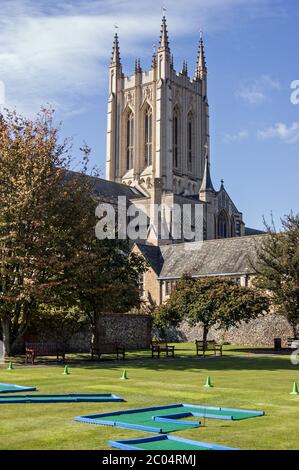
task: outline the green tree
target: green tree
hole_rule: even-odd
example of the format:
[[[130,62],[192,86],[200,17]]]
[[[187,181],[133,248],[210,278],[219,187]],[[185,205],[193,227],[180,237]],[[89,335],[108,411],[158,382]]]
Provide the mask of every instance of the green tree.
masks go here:
[[[78,307],[62,307],[45,304],[40,304],[31,319],[28,329],[29,334],[37,335],[44,340],[50,338],[54,341],[66,352],[70,346],[70,342],[74,335],[87,328],[87,317],[80,311]]]
[[[143,258],[136,254],[130,252],[130,247],[128,241],[124,240],[97,240],[93,232],[80,251],[80,255],[75,263],[68,272],[69,280],[73,287],[71,291],[73,296],[78,302],[81,311],[85,313],[90,323],[92,331],[92,342],[97,342],[100,335],[98,328],[98,320],[100,315],[104,313],[119,312],[127,312],[133,307],[138,307],[140,304],[139,275],[145,271],[146,267]]]
[[[264,237],[262,244],[257,249],[257,259],[254,265],[257,275],[254,281],[255,285],[264,290],[269,294],[271,303],[274,307],[276,312],[285,316],[293,330],[294,337],[298,335],[299,315],[299,214],[290,213],[281,220],[283,231],[277,233],[273,221],[270,226],[265,223],[268,235]]]
[[[54,126],[52,110],[43,109],[34,120],[27,119],[10,112],[0,118],[0,274],[0,318],[2,333],[6,354],[10,355],[17,340],[26,331],[30,318],[40,302],[48,301],[57,287],[65,283],[65,269],[72,264],[84,235],[85,227],[92,224],[95,202],[88,180],[84,175],[86,160],[86,148],[81,162],[82,171],[69,176],[69,171],[72,161],[70,143],[67,141],[59,142],[59,130]]]
[[[176,326],[185,319],[190,326],[201,325],[203,328],[203,341],[207,340],[208,333],[211,327],[215,326],[220,329],[225,329],[240,324],[242,321],[247,322],[256,317],[262,314],[268,310],[268,302],[266,297],[262,295],[256,290],[241,286],[232,280],[223,279],[218,277],[194,279],[187,276],[183,276],[178,283],[176,288],[172,293],[169,299],[157,309],[155,316],[155,322],[156,326],[164,328],[167,326]]]
[[[138,273],[142,263],[136,255],[129,256],[128,249],[124,242],[97,240],[95,236],[95,209],[98,203],[98,198],[91,178],[86,174],[89,154],[89,149],[84,145],[81,161],[75,163],[81,168],[78,172],[69,171],[74,162],[69,141],[59,142],[59,131],[54,124],[53,110],[44,109],[33,121],[9,112],[0,119],[0,312],[0,322],[6,354],[11,355],[18,338],[24,334],[32,317],[41,303],[63,308],[77,307],[93,320],[97,313],[125,310],[138,303],[139,299],[137,283]]]

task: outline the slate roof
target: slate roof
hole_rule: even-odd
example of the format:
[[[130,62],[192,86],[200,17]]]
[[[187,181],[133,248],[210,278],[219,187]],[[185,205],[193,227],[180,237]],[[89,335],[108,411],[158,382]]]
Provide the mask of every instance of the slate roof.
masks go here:
[[[96,191],[99,196],[106,197],[110,197],[125,196],[131,199],[136,198],[144,198],[144,196],[141,192],[134,188],[123,184],[110,181],[101,178],[95,177],[89,177],[94,185]]]
[[[95,176],[85,175],[89,180],[94,188],[96,195],[104,199],[117,199],[118,196],[125,196],[129,199],[144,198],[144,195],[134,187],[130,187],[124,184],[110,181]],[[79,175],[79,173],[71,170],[66,170],[66,178],[72,178],[73,175]]]
[[[180,277],[185,273],[194,276],[225,275],[234,275],[249,274],[253,272],[251,264],[255,257],[256,247],[260,245],[266,235],[256,235],[254,236],[249,236],[203,241],[205,242],[192,242],[168,245],[158,247],[154,246],[138,245],[141,251],[149,262],[152,267],[158,275],[160,279],[176,279]]]
[[[264,234],[267,232],[260,230],[248,227],[245,227],[245,234],[246,236],[253,235]]]
[[[137,244],[138,247],[141,252],[150,265],[157,275],[159,275],[163,266],[163,259],[160,247],[154,246],[153,245]]]

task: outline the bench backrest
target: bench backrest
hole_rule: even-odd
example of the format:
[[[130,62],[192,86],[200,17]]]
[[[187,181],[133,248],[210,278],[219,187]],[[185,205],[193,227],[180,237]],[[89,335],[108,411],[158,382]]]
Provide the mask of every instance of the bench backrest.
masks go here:
[[[151,346],[156,347],[162,347],[164,348],[168,346],[168,344],[169,343],[165,342],[152,341],[151,344]]]
[[[196,345],[201,346],[205,345],[203,344],[211,345],[215,345],[216,343],[216,341],[214,340],[206,340],[205,342],[202,340],[196,340]]]
[[[112,342],[108,343],[101,343],[96,346],[95,349],[104,353],[106,352],[107,353],[116,351],[118,344],[115,342]]]
[[[26,343],[25,345],[26,351],[32,351],[36,354],[45,354],[56,353],[58,349],[57,344],[53,343],[39,343],[36,342],[32,343]]]

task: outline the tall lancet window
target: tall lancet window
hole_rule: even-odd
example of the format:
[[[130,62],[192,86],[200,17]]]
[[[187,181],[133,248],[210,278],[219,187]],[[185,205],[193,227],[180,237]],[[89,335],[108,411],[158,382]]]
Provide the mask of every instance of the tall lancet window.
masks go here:
[[[145,162],[146,166],[148,166],[152,164],[152,108],[148,107],[145,113]]]
[[[127,163],[127,170],[129,170],[134,167],[133,166],[134,145],[134,116],[132,111],[130,110],[127,116],[127,149],[126,153]]]
[[[180,150],[179,145],[179,113],[178,109],[175,109],[173,113],[173,164],[174,168],[178,168],[179,166],[179,154]]]
[[[187,167],[189,172],[193,171],[192,170],[193,160],[193,118],[191,113],[188,114],[187,129]]]
[[[229,236],[228,231],[228,220],[226,214],[224,210],[222,210],[218,216],[218,238],[226,238]]]

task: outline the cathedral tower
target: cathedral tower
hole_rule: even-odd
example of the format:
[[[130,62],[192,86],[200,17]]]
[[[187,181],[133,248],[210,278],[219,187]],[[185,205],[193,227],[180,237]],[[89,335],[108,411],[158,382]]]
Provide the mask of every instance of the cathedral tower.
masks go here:
[[[165,15],[162,20],[159,45],[153,56],[150,70],[143,71],[140,59],[136,59],[133,75],[127,76],[123,73],[118,35],[115,34],[109,71],[109,88],[107,134],[106,178],[111,181],[128,185],[138,191],[144,198],[142,204],[149,219],[152,204],[165,204],[171,207],[188,204],[201,206],[202,212],[203,238],[210,239],[219,237],[241,235],[243,229],[242,214],[236,209],[222,184],[219,191],[214,190],[210,175],[210,155],[209,110],[207,84],[208,77],[202,32],[200,33],[194,77],[189,76],[187,62],[184,61],[182,69],[179,73],[174,68]],[[177,238],[171,241],[184,241]],[[159,233],[157,239],[158,244],[160,240]],[[152,240],[149,233],[148,240]]]
[[[109,74],[109,92],[107,138],[107,179],[140,187],[147,191],[157,184],[161,186],[162,191],[170,191],[177,194],[192,195],[198,193],[204,172],[205,148],[209,141],[209,116],[207,94],[207,73],[202,36],[200,37],[197,62],[194,78],[189,78],[186,62],[180,72],[176,72],[173,66],[165,16],[162,21],[159,46],[153,57],[151,69],[147,71],[141,70],[140,59],[136,61],[134,72],[129,78],[123,74],[121,62],[118,36],[115,35]]]

